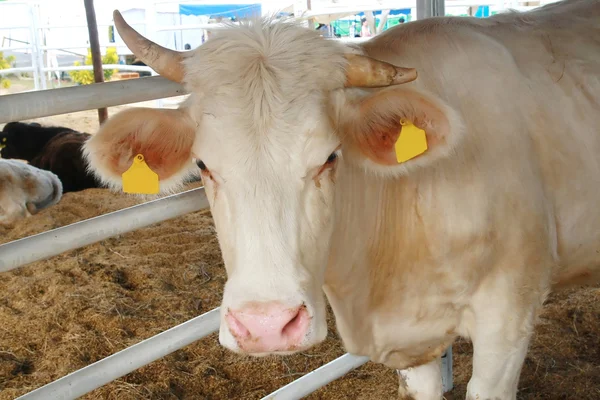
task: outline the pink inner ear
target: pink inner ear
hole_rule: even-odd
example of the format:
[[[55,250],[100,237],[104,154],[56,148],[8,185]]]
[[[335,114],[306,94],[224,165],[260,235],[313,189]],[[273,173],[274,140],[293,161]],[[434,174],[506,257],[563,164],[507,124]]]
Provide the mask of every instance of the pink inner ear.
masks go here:
[[[366,142],[365,145],[359,145],[367,157],[378,163],[389,165],[393,165],[397,164],[394,146],[400,134],[401,126],[398,121],[397,126],[388,126],[377,129],[365,134],[364,138]]]
[[[426,132],[428,147],[428,151],[420,156],[425,156],[447,142],[447,136],[450,130],[448,117],[439,103],[434,99],[428,98],[423,94],[413,90],[400,89],[386,90],[366,98],[359,104],[359,112],[346,122],[343,128],[354,139],[359,151],[365,156],[378,164],[394,166],[398,164],[395,152],[395,144],[399,138],[402,127],[400,123],[400,119],[405,119]]]
[[[134,157],[138,154],[142,154],[148,166],[163,180],[170,178],[186,168],[186,164],[191,160],[191,150],[195,136],[194,129],[179,110],[130,109],[122,112],[109,119],[94,137],[92,151],[110,174],[113,179],[120,176],[131,167]]]

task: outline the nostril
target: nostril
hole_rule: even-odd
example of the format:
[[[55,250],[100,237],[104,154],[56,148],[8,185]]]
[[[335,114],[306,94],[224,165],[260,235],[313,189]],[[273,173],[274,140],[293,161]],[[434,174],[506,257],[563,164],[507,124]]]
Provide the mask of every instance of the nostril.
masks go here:
[[[230,311],[226,316],[227,323],[232,334],[240,339],[244,339],[250,336],[250,332]]]
[[[295,316],[283,327],[282,331],[282,335],[288,337],[294,337],[302,335],[305,333],[309,320],[308,312],[303,304],[298,310]]]

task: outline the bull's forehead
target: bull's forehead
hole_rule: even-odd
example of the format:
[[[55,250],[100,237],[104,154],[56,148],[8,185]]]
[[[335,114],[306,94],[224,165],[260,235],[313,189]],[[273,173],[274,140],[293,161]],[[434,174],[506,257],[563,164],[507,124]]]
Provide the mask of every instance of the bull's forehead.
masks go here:
[[[273,23],[267,19],[245,23],[217,32],[214,37],[192,52],[185,62],[185,82],[193,93],[203,93],[208,96],[223,92],[235,92],[253,101],[259,101],[259,93],[290,100],[295,99],[316,90],[329,90],[343,85],[345,78],[344,68],[343,45],[337,42],[320,37],[317,32],[305,28],[293,23]]]
[[[330,153],[336,149],[339,144],[339,140],[332,129],[324,109],[314,102],[298,110],[303,118],[290,117],[280,114],[269,115],[267,124],[248,124],[248,115],[235,115],[236,111],[228,112],[229,107],[221,107],[204,113],[198,126],[196,139],[193,150],[194,154],[205,162],[207,166],[224,177],[237,176],[244,180],[248,176],[268,176],[295,179],[301,179],[313,169],[322,165]],[[294,123],[288,121],[293,119]]]
[[[338,43],[321,38],[313,31],[291,24],[272,24],[264,22],[244,25],[221,32],[196,50],[186,61],[186,86],[192,94],[188,103],[189,110],[198,124],[198,135],[194,152],[213,168],[219,165],[223,174],[226,169],[244,168],[250,170],[258,168],[275,169],[284,173],[288,170],[297,175],[322,163],[337,145],[326,114],[326,98],[331,90],[341,87],[345,79],[343,49]]]

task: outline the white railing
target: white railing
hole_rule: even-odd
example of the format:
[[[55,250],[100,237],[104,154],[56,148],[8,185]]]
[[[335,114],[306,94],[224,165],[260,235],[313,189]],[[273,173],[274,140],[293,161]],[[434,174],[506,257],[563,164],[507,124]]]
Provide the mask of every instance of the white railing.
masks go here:
[[[144,78],[123,80],[97,84],[85,85],[0,96],[0,123],[23,120],[80,111],[133,103],[143,101],[179,96],[186,94],[182,86],[159,76],[153,76]]]
[[[217,308],[123,350],[39,388],[18,398],[24,400],[61,400],[74,399],[83,395],[188,345],[213,333],[218,330],[220,318],[219,309]]]
[[[143,66],[120,64],[102,64],[102,70],[113,69],[126,71],[149,72],[156,72],[151,68],[147,66]],[[89,70],[93,70],[93,65],[81,65],[79,66],[51,67],[45,67],[41,69],[43,72],[54,71],[68,71]],[[29,71],[33,71],[33,67],[22,67],[18,68],[13,68],[0,70],[0,75],[12,74]]]

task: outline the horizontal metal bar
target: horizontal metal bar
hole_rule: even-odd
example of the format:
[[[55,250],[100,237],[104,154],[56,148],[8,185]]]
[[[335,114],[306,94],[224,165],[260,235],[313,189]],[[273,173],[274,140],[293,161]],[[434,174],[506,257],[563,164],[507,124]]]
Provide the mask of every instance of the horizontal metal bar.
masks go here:
[[[36,69],[33,67],[20,67],[18,68],[14,68],[4,69],[0,70],[0,75],[15,74],[13,73],[28,72],[33,71]]]
[[[35,4],[34,2],[30,1],[18,1],[14,0],[16,1],[10,1],[10,3],[4,3],[7,5],[12,5],[10,6],[18,5],[22,5],[31,6]]]
[[[33,46],[22,46],[20,47],[4,47],[0,48],[0,51],[4,52],[7,51],[15,51],[28,50],[32,50],[33,48]]]
[[[262,398],[261,400],[296,400],[305,397],[316,390],[341,377],[350,371],[359,367],[369,361],[369,357],[352,355],[348,353],[326,364],[294,381],[272,393]]]
[[[87,29],[87,24],[71,25],[54,25],[49,24],[45,25],[42,25],[36,28],[39,29],[68,29],[83,28]],[[112,24],[97,24],[98,27],[108,27],[114,25]]]
[[[174,25],[166,25],[158,26],[153,30],[158,31],[168,31],[189,30],[194,30],[198,29],[209,30],[213,30],[226,29],[228,26],[220,23],[211,23],[207,24],[196,24]]]
[[[78,46],[40,46],[39,48],[43,50],[64,50],[83,49],[85,50],[90,47],[85,45],[82,45]],[[128,47],[126,45],[111,43],[106,45],[100,44],[100,48],[105,48],[114,47],[118,49],[127,49]]]
[[[111,69],[115,69],[127,71],[151,72],[154,70],[147,66],[143,66],[120,64],[102,64],[102,70]],[[41,70],[45,72],[52,71],[66,71],[89,70],[93,70],[93,65],[81,65],[79,66],[51,67],[45,67]]]
[[[17,400],[70,400],[75,399],[156,360],[165,356],[211,334],[219,329],[220,317],[220,310],[217,308],[204,314],[125,349],[86,367],[19,397]]]
[[[0,272],[8,271],[33,262],[38,261],[118,235],[206,208],[209,206],[203,187],[187,191],[110,213],[4,244],[0,246]]]
[[[160,76],[152,76],[143,78],[123,80],[118,81],[54,89],[0,96],[0,123],[10,122],[100,108],[183,95],[187,93],[180,84],[170,81]]]
[[[0,26],[0,30],[4,30],[21,29],[30,29],[30,26],[24,25],[19,26],[15,25],[16,26],[7,26],[9,27],[4,26]]]

